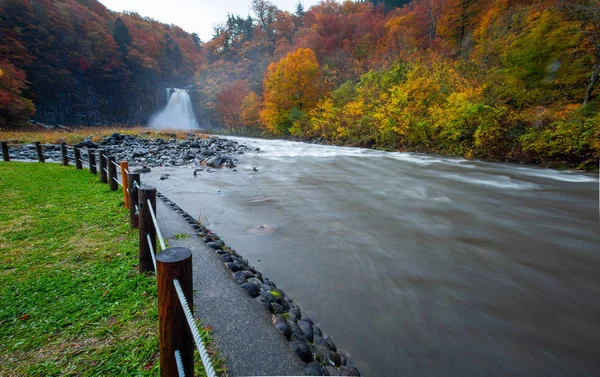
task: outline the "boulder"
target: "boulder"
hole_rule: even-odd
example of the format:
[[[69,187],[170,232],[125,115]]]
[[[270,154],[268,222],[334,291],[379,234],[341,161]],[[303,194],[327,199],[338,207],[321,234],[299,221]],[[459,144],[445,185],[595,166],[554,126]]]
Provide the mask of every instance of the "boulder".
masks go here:
[[[306,363],[313,361],[313,356],[310,347],[304,342],[295,340],[297,341],[291,341],[290,345],[295,352],[299,357],[300,359]]]
[[[306,365],[304,371],[308,376],[326,376],[327,374],[326,370],[324,368],[320,363],[314,361],[307,364]]]

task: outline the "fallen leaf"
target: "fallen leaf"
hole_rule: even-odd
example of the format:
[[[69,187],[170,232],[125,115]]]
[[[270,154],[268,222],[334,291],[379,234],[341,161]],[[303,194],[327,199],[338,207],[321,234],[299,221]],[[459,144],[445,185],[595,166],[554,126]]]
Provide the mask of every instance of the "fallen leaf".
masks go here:
[[[105,291],[104,292],[102,295],[102,297],[104,297],[108,294],[109,290],[108,289]]]
[[[26,320],[30,318],[29,314],[26,314],[24,315],[20,317],[19,316],[19,320],[23,321]]]

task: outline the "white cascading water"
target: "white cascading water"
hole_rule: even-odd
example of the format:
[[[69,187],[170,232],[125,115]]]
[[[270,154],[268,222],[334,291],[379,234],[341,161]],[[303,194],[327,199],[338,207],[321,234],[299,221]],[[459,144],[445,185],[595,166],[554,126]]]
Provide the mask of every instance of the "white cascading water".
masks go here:
[[[153,129],[199,129],[199,126],[193,110],[190,97],[186,90],[182,89],[173,89],[167,88],[167,95],[168,101],[165,108],[156,114],[152,116],[149,122],[149,127]],[[174,92],[169,96],[171,89]]]

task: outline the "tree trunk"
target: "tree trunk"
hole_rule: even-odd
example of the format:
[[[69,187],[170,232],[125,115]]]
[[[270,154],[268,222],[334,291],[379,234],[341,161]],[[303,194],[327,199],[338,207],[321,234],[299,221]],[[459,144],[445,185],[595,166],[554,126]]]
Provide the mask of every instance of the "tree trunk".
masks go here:
[[[594,87],[598,79],[599,74],[600,70],[600,60],[597,60],[594,65],[588,86],[586,92],[583,103],[584,107],[586,105],[590,98]]]

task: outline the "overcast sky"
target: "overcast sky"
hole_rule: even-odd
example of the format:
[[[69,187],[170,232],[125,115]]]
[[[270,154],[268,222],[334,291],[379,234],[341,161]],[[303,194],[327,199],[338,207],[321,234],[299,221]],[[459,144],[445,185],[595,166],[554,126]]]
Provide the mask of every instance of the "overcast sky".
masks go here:
[[[228,13],[245,17],[251,12],[250,8],[251,0],[98,0],[108,8],[114,11],[133,11],[143,16],[149,17],[164,23],[178,25],[189,33],[196,32],[204,42],[212,38],[214,25],[224,22]],[[280,10],[295,11],[298,0],[271,0]],[[312,5],[317,4],[320,0],[301,0],[306,11]]]

